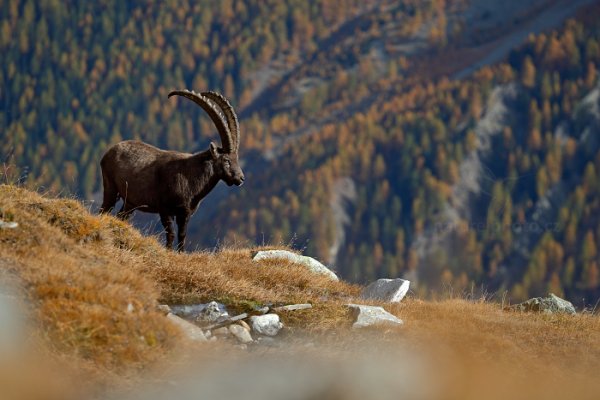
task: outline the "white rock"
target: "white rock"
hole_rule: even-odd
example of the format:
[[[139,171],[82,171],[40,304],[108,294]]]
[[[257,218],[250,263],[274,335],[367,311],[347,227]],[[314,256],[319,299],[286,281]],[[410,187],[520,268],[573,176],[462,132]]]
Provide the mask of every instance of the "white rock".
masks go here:
[[[410,281],[402,279],[380,279],[368,285],[361,293],[361,298],[365,299],[376,300],[394,303],[400,302],[404,298],[408,291],[410,286]]]
[[[181,332],[187,337],[191,340],[196,341],[207,341],[207,340],[203,332],[200,328],[193,324],[171,313],[167,314],[167,318],[180,328]]]
[[[256,261],[269,260],[284,259],[297,264],[303,265],[314,273],[326,275],[333,280],[338,281],[339,279],[335,273],[318,261],[313,258],[306,256],[298,255],[289,251],[283,250],[269,250],[265,251],[258,251],[252,260]]]
[[[0,229],[14,229],[18,227],[18,223],[14,222],[8,222],[1,220],[0,221]]]
[[[233,324],[229,326],[229,329],[230,333],[238,339],[243,344],[252,342],[253,340],[252,336],[250,334],[243,326],[237,324]]]
[[[276,314],[264,314],[266,315],[253,316],[250,318],[252,329],[256,333],[267,336],[275,336],[280,330],[283,326],[279,319],[279,316]]]
[[[353,304],[346,304],[352,311],[355,317],[355,321],[352,328],[358,328],[381,325],[394,325],[399,326],[403,324],[402,320],[387,312],[382,307]]]

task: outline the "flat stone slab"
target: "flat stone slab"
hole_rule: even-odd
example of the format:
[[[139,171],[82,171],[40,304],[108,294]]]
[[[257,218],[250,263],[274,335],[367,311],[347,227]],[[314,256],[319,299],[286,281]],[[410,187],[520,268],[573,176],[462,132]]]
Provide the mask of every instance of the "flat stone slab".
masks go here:
[[[354,304],[347,304],[354,314],[355,320],[352,328],[359,328],[384,325],[397,326],[403,325],[403,321],[395,316],[385,311],[382,307]]]
[[[248,313],[244,313],[237,315],[207,326],[202,327],[207,330],[218,329],[218,328],[225,327],[235,322],[243,322],[242,320],[248,317]]]
[[[550,314],[576,314],[576,310],[572,303],[557,296],[551,293],[545,298],[539,297],[533,298],[526,301],[525,302],[508,307],[509,310],[528,312],[540,312]]]
[[[311,309],[312,305],[307,303],[305,304],[297,304],[287,305],[276,307],[272,309],[277,312],[282,311],[291,311],[302,310]]]
[[[169,312],[166,317],[176,325],[180,328],[181,332],[189,339],[195,341],[208,341],[202,330],[197,326]]]
[[[316,274],[320,274],[328,276],[331,280],[340,281],[336,274],[323,264],[313,258],[296,254],[285,250],[267,250],[265,251],[258,251],[253,259],[254,261],[271,260],[284,259],[296,264],[299,264],[304,266]]]
[[[400,302],[404,298],[408,291],[410,286],[410,281],[397,278],[399,279],[380,279],[370,284],[362,291],[361,296],[362,299],[376,300],[394,303]]]
[[[277,314],[264,314],[266,315],[253,316],[250,318],[252,330],[257,333],[261,335],[270,336],[276,336],[283,326]]]

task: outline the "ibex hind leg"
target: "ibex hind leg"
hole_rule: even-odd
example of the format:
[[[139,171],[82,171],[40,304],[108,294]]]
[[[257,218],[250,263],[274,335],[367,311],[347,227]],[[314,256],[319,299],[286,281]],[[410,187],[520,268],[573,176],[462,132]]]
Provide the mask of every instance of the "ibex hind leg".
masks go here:
[[[101,213],[110,213],[116,204],[119,198],[119,194],[116,185],[109,179],[103,174],[103,202],[101,207],[99,211]]]
[[[165,244],[168,249],[172,249],[173,244],[174,240],[173,219],[172,216],[164,214],[160,214],[160,219],[162,224],[165,229],[166,235],[166,242]]]
[[[177,251],[181,252],[185,251],[185,244],[187,227],[189,220],[189,213],[181,213],[176,216],[176,220],[178,227],[178,240]]]

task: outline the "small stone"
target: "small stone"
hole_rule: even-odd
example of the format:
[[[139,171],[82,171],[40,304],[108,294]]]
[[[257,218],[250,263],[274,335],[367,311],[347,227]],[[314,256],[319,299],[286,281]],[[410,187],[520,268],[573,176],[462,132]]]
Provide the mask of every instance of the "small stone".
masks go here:
[[[195,341],[205,341],[207,340],[203,332],[200,328],[193,324],[173,314],[167,314],[167,318],[180,328],[181,332],[189,339]]]
[[[249,333],[251,330],[251,328],[245,321],[241,320],[236,323],[238,324],[248,331]]]
[[[271,309],[267,306],[263,306],[263,307],[256,308],[255,311],[260,314],[267,314],[270,310]]]
[[[1,220],[0,221],[0,229],[14,229],[18,227],[18,223],[14,222],[8,222]]]
[[[282,329],[283,325],[280,321],[278,314],[264,314],[266,315],[254,316],[250,318],[252,329],[256,333],[267,336],[275,336]]]
[[[381,325],[394,325],[399,326],[403,324],[402,320],[387,312],[382,307],[353,304],[346,304],[352,311],[355,317],[355,321],[352,328],[358,328]]]
[[[230,332],[228,328],[229,327],[222,327],[220,328],[219,328],[212,330],[212,335],[217,336],[221,336],[225,337],[230,336]]]
[[[284,259],[296,264],[302,265],[314,273],[328,276],[332,280],[339,281],[339,279],[335,273],[318,261],[311,257],[299,255],[289,251],[283,250],[269,250],[265,251],[258,251],[252,261],[271,260]]]
[[[236,324],[232,324],[228,328],[231,334],[236,337],[237,340],[244,344],[249,343],[253,341],[252,337],[249,332],[249,331],[240,325]]]
[[[399,279],[380,279],[370,284],[362,291],[361,296],[362,299],[376,300],[381,301],[395,303],[399,302],[404,298],[408,291],[410,286],[410,281],[397,278]]]

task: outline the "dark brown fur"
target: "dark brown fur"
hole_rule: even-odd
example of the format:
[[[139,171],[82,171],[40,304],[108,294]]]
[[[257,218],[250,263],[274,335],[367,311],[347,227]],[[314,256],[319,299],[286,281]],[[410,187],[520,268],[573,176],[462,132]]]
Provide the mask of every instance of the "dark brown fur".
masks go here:
[[[233,143],[224,143],[224,148],[231,149],[227,152],[211,142],[209,150],[195,154],[166,151],[139,141],[124,141],[116,144],[107,150],[101,161],[104,195],[100,213],[106,213],[112,210],[119,198],[123,200],[123,206],[117,215],[125,220],[136,210],[152,213],[158,213],[166,232],[166,246],[171,249],[175,238],[172,224],[174,218],[178,226],[178,250],[184,250],[187,225],[190,217],[196,210],[200,202],[216,185],[221,179],[230,186],[235,184],[241,186],[245,178],[238,162],[237,144],[239,139],[239,128],[221,120],[215,122],[223,141]],[[193,94],[213,107],[216,105],[201,95]],[[229,135],[223,134],[223,129],[229,129]],[[214,122],[216,117],[211,116]]]

